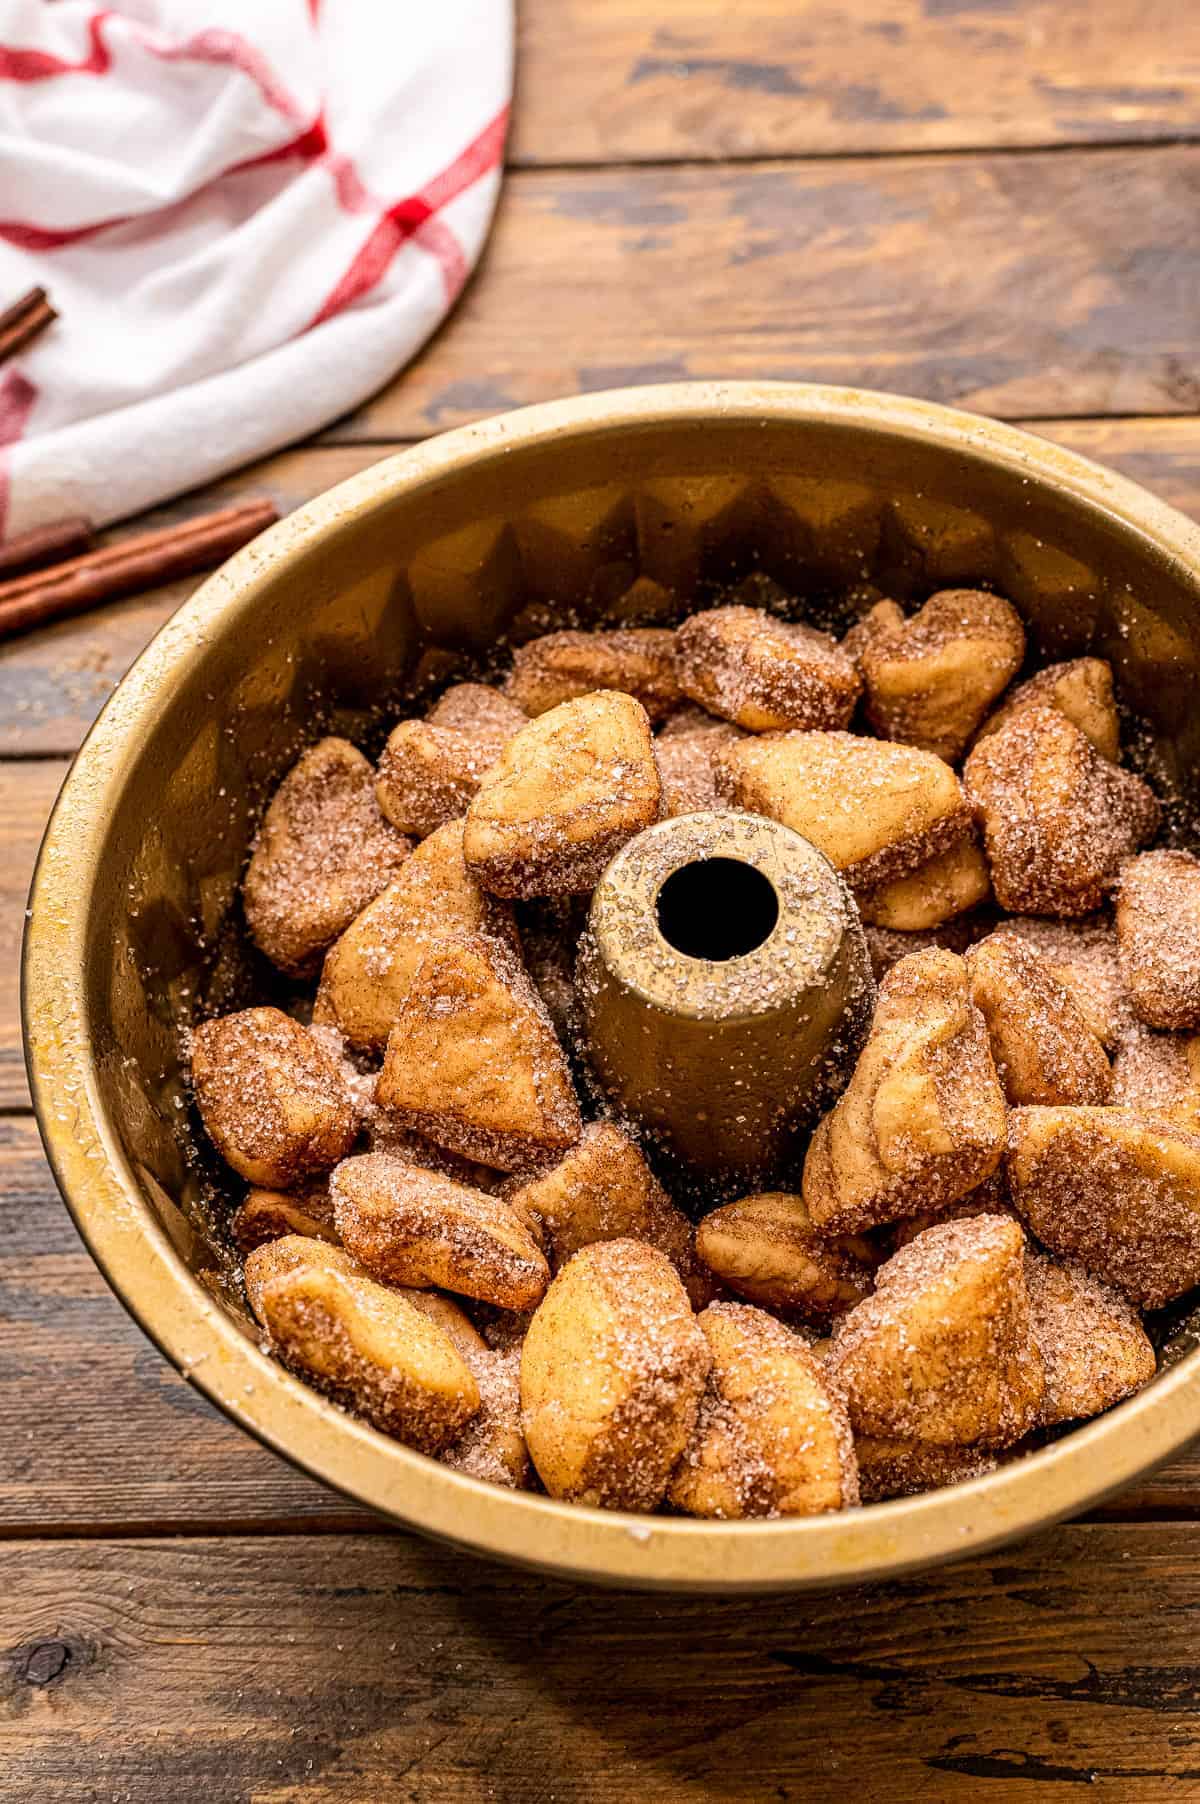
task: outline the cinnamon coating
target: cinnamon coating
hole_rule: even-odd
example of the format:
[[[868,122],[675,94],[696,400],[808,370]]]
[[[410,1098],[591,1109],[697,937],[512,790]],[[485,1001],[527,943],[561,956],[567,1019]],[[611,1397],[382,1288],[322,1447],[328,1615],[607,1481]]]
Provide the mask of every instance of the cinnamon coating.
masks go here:
[[[202,1024],[192,1035],[191,1072],[197,1104],[208,1134],[227,1163],[251,1184],[283,1192],[306,1178],[329,1169],[350,1150],[358,1130],[358,1118],[349,1092],[336,1066],[304,1028],[275,1008],[253,1008]]]
[[[719,1520],[814,1515],[853,1506],[858,1502],[857,1471],[849,1420],[842,1399],[806,1343],[764,1311],[740,1303],[714,1303],[697,1318],[710,1350],[711,1364],[693,1435],[673,1474],[668,1495],[673,1507],[693,1516]]]
[[[966,966],[952,953],[933,951],[911,955],[892,968],[882,982],[870,1033],[843,1097],[817,1126],[803,1168],[803,1200],[818,1233],[851,1234],[930,1210],[940,1213],[987,1178],[996,1168],[1004,1148],[1005,1106],[982,1016],[970,999]]]
[[[973,749],[964,768],[964,785],[981,820],[995,895],[1003,908],[1019,913],[1083,916],[1099,908],[1125,859],[1157,832],[1161,810],[1147,784],[1103,758],[1088,738],[1056,709],[1034,705],[1019,712]]]
[[[288,975],[305,976],[315,972],[323,952],[398,872],[412,846],[383,816],[374,797],[374,775],[366,758],[345,739],[324,738],[304,753],[276,790],[257,836],[243,885],[245,915],[250,934],[267,957]]]
[[[861,680],[852,662],[830,637],[805,625],[789,624],[758,608],[734,605],[692,615],[676,632],[676,668],[681,691],[706,710],[753,732],[792,729],[829,729],[847,726],[861,690]]]
[[[912,744],[952,762],[961,755],[989,708],[1020,669],[1025,653],[1025,633],[1015,609],[1005,599],[982,590],[939,590],[907,621],[894,603],[880,602],[854,632],[854,651],[866,685],[866,712],[872,723],[886,738]]]

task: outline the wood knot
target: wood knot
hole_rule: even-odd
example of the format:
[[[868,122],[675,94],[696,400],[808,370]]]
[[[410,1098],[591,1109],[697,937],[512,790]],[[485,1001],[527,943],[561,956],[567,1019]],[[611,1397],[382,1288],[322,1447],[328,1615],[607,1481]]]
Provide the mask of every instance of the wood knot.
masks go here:
[[[62,1675],[72,1660],[72,1650],[63,1640],[51,1639],[35,1643],[21,1651],[16,1662],[17,1676],[30,1686],[41,1687],[51,1684]]]

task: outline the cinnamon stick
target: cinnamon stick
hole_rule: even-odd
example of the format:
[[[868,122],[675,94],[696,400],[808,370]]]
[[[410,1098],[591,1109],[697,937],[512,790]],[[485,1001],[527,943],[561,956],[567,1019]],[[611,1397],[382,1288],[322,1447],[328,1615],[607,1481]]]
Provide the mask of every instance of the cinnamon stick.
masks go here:
[[[94,529],[92,522],[84,516],[72,516],[17,536],[0,546],[0,579],[16,576],[75,556],[88,550],[92,544]]]
[[[270,501],[254,501],[189,519],[159,530],[130,537],[91,553],[0,583],[0,640],[83,610],[213,566],[221,562],[279,518],[278,511]]]
[[[58,316],[43,288],[35,287],[22,296],[0,315],[0,363],[15,355],[50,325]]]

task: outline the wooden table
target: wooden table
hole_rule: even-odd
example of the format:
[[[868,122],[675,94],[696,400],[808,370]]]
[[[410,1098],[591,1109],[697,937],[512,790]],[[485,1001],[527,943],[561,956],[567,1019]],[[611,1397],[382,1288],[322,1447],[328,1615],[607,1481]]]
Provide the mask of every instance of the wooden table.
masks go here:
[[[530,1578],[385,1531],[248,1441],[180,1380],[120,1310],[78,1242],[51,1181],[28,1110],[17,1018],[16,960],[26,886],[45,816],[78,740],[131,659],[191,586],[181,584],[25,639],[0,655],[0,1447],[0,1644],[4,1649],[0,1798],[133,1802],[424,1799],[829,1802],[1047,1799],[1083,1785],[1122,1804],[1200,1798],[1200,1455],[1194,1453],[1095,1516],[974,1564],[818,1601],[678,1602],[595,1593]],[[773,376],[881,385],[1010,417],[1132,474],[1186,510],[1200,513],[1200,17],[1183,0],[524,0],[512,167],[486,264],[451,323],[404,378],[318,439],[161,512],[168,519],[231,495],[268,494],[287,509],[414,438],[494,410],[583,389],[690,376]]]

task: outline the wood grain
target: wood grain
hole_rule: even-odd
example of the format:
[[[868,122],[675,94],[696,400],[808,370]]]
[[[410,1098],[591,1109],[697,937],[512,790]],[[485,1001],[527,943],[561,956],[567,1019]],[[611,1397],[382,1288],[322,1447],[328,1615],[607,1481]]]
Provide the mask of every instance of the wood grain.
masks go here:
[[[519,98],[510,155],[526,164],[978,148],[1193,136],[1200,130],[1200,18],[1175,0],[957,0],[857,0],[853,6],[796,5],[794,0],[743,0],[736,7],[713,0],[610,0],[522,0],[518,54]]]
[[[1033,155],[856,160],[834,163],[515,173],[506,187],[484,267],[450,324],[401,378],[327,436],[332,442],[417,436],[507,407],[572,393],[688,376],[803,379],[894,389],[1008,417],[1193,412],[1200,408],[1195,296],[1200,282],[1200,242],[1195,231],[1200,146]]]
[[[194,578],[121,604],[115,604],[0,647],[0,757],[72,755],[100,707],[149,638],[195,586]],[[1041,421],[1032,429],[1127,473],[1179,508],[1200,518],[1200,420],[1183,417]],[[196,510],[219,504],[231,494],[269,495],[284,512],[401,446],[363,444],[355,446],[312,446],[270,460],[188,499],[187,506]],[[155,520],[176,518],[184,503],[154,515]],[[136,531],[142,522],[133,522],[123,531]]]
[[[29,1117],[0,1118],[0,1439],[8,1456],[0,1462],[0,1536],[180,1530],[223,1533],[254,1527],[293,1531],[367,1526],[374,1518],[296,1472],[219,1414],[175,1372],[120,1307],[79,1239],[42,1156],[35,1125]],[[1118,1499],[1111,1508],[1121,1517],[1167,1513],[1200,1515],[1200,1450]]]
[[[225,1804],[362,1804],[365,1799],[541,1804],[577,1799],[636,1804],[787,1804],[953,1804],[994,1797],[1026,1804],[1076,1792],[1117,1804],[1174,1804],[1200,1791],[1200,1686],[1194,1634],[1200,1595],[1193,1532],[1184,1525],[1073,1527],[972,1565],[822,1599],[721,1601],[621,1596],[546,1582],[397,1537],[14,1543],[0,1550],[0,1632],[7,1796],[168,1804],[210,1795]]]

